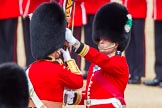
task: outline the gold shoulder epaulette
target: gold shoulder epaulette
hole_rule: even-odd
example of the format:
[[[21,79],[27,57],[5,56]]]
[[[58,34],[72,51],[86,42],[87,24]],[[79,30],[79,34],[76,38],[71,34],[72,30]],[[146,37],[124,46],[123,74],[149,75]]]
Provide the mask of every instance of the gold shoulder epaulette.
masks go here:
[[[70,72],[77,74],[81,74],[81,72],[77,65],[76,64],[74,59],[71,59],[66,62],[67,63],[67,67],[72,71]]]

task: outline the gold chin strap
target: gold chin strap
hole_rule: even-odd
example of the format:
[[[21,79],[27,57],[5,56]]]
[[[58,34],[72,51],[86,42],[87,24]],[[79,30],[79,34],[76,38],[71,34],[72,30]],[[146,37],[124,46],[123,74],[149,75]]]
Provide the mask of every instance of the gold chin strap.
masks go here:
[[[68,67],[71,71],[73,73],[77,74],[81,74],[81,72],[76,64],[74,59],[71,59],[66,62]]]
[[[59,58],[55,60],[60,64],[63,64],[63,62],[61,58]]]
[[[105,50],[110,49],[114,47],[115,47],[116,43],[112,43],[112,44],[105,46],[107,47],[102,48],[98,47],[99,50]]]
[[[60,55],[61,53],[59,48],[56,52]]]
[[[49,55],[48,58],[50,58],[50,61],[54,62],[55,61],[55,57]]]
[[[49,56],[47,57],[51,59],[49,61],[53,62],[56,61],[60,64],[63,64],[63,62],[61,58],[57,58],[56,60],[56,58],[52,56]]]

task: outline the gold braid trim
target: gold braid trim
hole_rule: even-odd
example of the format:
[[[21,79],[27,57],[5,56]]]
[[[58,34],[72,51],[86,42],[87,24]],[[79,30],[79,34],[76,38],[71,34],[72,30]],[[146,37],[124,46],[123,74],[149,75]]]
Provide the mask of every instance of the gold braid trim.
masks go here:
[[[47,61],[51,61],[52,62],[56,61],[60,64],[63,64],[63,62],[61,58],[57,58],[56,60],[56,58],[52,56],[48,56],[49,59],[44,59]]]
[[[51,56],[48,56],[48,58],[52,59],[48,61],[53,61],[51,62],[55,61],[55,57]]]
[[[81,74],[81,72],[76,64],[74,59],[71,59],[66,62],[68,67],[71,71],[73,73],[77,74]]]
[[[76,101],[75,100],[74,105],[77,105],[81,102],[82,96],[80,92],[74,92],[77,94]]]
[[[63,60],[59,58],[55,60],[60,64],[63,64]]]
[[[89,50],[89,46],[85,44],[84,45],[84,46],[82,50],[79,54],[81,57],[82,55],[82,57],[86,55]]]

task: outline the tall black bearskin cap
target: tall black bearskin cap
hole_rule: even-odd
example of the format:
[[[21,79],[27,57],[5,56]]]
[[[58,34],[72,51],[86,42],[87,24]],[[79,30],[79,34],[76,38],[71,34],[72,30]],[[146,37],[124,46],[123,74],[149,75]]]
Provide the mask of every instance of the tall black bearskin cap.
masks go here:
[[[113,42],[117,42],[119,45],[117,50],[123,52],[121,51],[125,50],[128,45],[130,38],[130,31],[132,24],[132,20],[131,16],[126,8],[126,7],[121,4],[114,2],[110,3],[108,3],[101,7],[96,14],[94,20],[93,25],[92,38],[95,43],[98,43],[100,39],[101,35],[103,37],[105,37]]]
[[[25,72],[21,67],[14,63],[4,63],[0,65],[0,108],[27,108],[29,101],[29,96],[28,83],[27,78]]]
[[[31,19],[30,28],[31,44],[32,54],[35,59],[41,59],[45,58],[50,54],[60,48],[63,47],[65,40],[65,39],[66,21],[64,12],[62,8],[56,3],[52,2],[53,3],[44,3],[39,6],[34,12]]]

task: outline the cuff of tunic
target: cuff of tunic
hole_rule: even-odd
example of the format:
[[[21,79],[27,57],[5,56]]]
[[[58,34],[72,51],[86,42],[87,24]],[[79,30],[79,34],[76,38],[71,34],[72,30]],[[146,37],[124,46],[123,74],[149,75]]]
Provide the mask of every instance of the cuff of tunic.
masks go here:
[[[79,48],[77,49],[76,53],[81,56],[83,57],[87,54],[89,50],[89,46],[85,44],[81,43]]]

